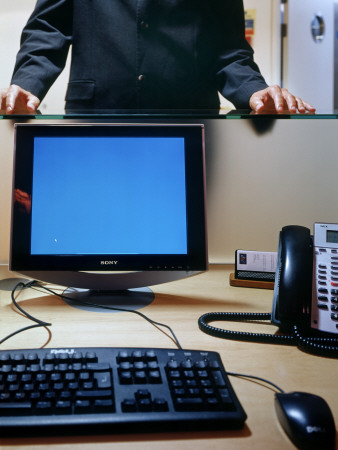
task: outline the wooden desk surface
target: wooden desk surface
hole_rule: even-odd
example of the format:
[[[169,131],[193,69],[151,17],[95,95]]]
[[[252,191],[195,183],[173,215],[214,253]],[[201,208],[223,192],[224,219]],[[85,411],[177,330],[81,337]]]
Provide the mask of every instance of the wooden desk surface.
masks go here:
[[[286,391],[305,391],[320,395],[327,400],[338,424],[338,397],[337,393],[338,371],[337,360],[306,354],[294,347],[238,342],[225,340],[206,335],[199,330],[197,320],[205,312],[233,311],[271,312],[272,290],[229,287],[229,274],[234,269],[230,266],[211,266],[209,272],[187,279],[154,287],[155,301],[141,311],[155,320],[171,325],[183,348],[219,351],[221,355],[225,368],[230,371],[250,374],[266,378],[277,384]],[[91,436],[0,439],[0,449],[42,449],[46,447],[56,449],[148,449],[214,449],[294,449],[277,420],[274,407],[274,390],[259,383],[231,377],[231,381],[248,417],[245,427],[238,431],[192,432]],[[26,331],[3,343],[0,349],[78,346],[154,347],[175,348],[174,343],[165,335],[141,318],[131,313],[114,313],[88,312],[72,308],[56,297],[28,289],[19,296],[21,306],[34,316],[53,323],[48,332],[44,327]],[[29,321],[14,310],[11,304],[9,287],[12,283],[6,278],[16,276],[8,273],[6,266],[0,267],[0,285],[0,339],[19,328],[29,325]],[[230,329],[273,333],[277,330],[273,325],[226,324],[218,322],[218,326]]]

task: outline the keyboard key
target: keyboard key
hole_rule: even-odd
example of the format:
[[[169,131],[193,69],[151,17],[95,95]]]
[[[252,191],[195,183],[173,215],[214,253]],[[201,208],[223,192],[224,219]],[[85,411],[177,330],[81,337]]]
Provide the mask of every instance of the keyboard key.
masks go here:
[[[114,404],[112,399],[98,399],[94,401],[94,407],[96,412],[102,412],[106,413],[114,410]]]
[[[121,372],[119,377],[121,385],[129,385],[133,383],[133,379],[132,374],[130,371],[123,371],[125,372]]]
[[[195,398],[177,398],[175,402],[175,408],[179,411],[201,411],[205,409],[204,406],[202,398],[197,397]]]
[[[68,414],[72,412],[72,405],[70,401],[60,400],[58,400],[55,405],[55,412],[58,414]]]
[[[77,391],[75,395],[76,400],[77,399],[95,399],[112,397],[112,391],[110,390],[94,390],[90,391]]]
[[[1,416],[6,415],[6,416],[10,414],[17,415],[25,414],[31,412],[32,405],[31,402],[3,402],[5,403],[0,402],[0,414]]]
[[[155,398],[153,402],[153,407],[154,411],[160,412],[164,412],[168,411],[168,404],[165,398]]]
[[[149,383],[156,384],[160,384],[162,381],[160,373],[158,370],[153,370],[149,372]]]
[[[137,410],[137,404],[135,399],[133,398],[129,399],[127,399],[123,400],[122,405],[122,411],[125,412],[136,412]]]
[[[88,363],[86,367],[89,370],[94,372],[105,371],[109,370],[110,369],[110,365],[107,363]]]
[[[226,384],[223,377],[222,373],[219,371],[214,371],[213,373],[212,371],[212,376],[213,380],[216,385],[216,386],[223,387],[221,386],[226,386]]]
[[[50,401],[40,401],[36,403],[35,410],[36,414],[51,414],[52,412],[52,402]]]
[[[75,412],[80,414],[87,413],[91,412],[91,402],[87,399],[83,400],[83,399],[79,400],[76,400],[75,405]]]

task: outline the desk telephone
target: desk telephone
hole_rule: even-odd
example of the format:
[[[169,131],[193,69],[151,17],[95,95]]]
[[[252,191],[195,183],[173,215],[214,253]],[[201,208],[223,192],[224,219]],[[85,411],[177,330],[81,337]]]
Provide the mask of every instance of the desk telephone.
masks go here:
[[[215,336],[231,339],[291,345],[297,345],[306,351],[327,356],[338,357],[338,224],[314,223],[314,237],[308,228],[293,225],[284,227],[280,232],[272,309],[272,313],[209,313],[200,317],[199,326],[202,331]],[[279,327],[279,331],[276,335],[229,331],[210,326],[209,322],[221,320],[230,321],[247,321],[268,320]]]

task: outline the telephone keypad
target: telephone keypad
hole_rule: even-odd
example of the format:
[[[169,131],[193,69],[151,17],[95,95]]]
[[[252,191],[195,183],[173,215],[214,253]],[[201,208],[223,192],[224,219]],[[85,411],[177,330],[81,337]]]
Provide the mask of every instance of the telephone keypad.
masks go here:
[[[325,247],[326,242],[318,239],[315,232],[314,253],[314,274],[312,306],[311,316],[312,326],[322,331],[336,333],[338,328],[338,248],[330,248],[331,244]],[[333,244],[332,247],[337,246],[337,244]]]

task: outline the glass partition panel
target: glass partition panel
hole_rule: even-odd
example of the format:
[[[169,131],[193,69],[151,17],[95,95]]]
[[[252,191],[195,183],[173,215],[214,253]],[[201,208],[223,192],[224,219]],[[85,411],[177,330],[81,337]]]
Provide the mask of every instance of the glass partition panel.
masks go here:
[[[277,251],[279,230],[285,225],[298,224],[312,229],[315,221],[338,222],[336,202],[336,173],[338,165],[338,153],[336,147],[338,140],[337,115],[321,113],[313,114],[253,115],[248,111],[222,111],[182,111],[178,112],[168,111],[106,111],[99,114],[84,113],[45,115],[1,116],[0,125],[1,144],[0,149],[0,263],[8,264],[12,186],[12,174],[14,139],[13,127],[15,123],[132,123],[203,123],[205,127],[209,258],[211,263],[234,263],[234,251],[238,248],[250,250]]]

